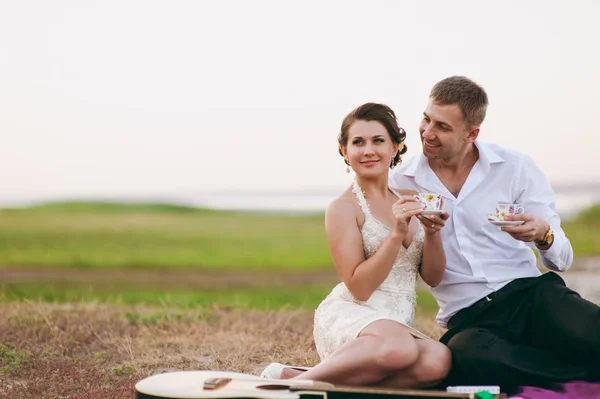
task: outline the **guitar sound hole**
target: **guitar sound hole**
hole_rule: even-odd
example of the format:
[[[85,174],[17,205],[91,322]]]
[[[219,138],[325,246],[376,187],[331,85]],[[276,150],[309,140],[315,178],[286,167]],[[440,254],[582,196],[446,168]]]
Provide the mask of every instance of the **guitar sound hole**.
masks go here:
[[[256,386],[257,389],[268,390],[289,390],[290,386],[289,385],[279,384],[266,384],[262,385]]]

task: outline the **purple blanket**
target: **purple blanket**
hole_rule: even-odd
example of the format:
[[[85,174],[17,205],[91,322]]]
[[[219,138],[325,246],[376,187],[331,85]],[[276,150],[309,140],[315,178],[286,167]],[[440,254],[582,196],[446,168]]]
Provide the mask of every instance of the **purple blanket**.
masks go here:
[[[511,397],[510,399],[596,399],[600,398],[600,383],[578,382],[568,382],[570,383],[560,384],[562,391],[542,389],[543,388],[529,387],[523,387],[521,393]]]

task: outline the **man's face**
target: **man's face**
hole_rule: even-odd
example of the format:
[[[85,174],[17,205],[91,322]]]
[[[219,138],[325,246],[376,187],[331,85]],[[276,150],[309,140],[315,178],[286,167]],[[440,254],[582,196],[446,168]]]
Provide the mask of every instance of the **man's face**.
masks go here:
[[[423,154],[429,159],[433,160],[454,161],[465,153],[465,149],[468,144],[474,141],[477,136],[479,128],[469,130],[465,124],[462,112],[460,108],[457,104],[443,105],[437,104],[430,98],[419,127],[420,135],[423,147]]]

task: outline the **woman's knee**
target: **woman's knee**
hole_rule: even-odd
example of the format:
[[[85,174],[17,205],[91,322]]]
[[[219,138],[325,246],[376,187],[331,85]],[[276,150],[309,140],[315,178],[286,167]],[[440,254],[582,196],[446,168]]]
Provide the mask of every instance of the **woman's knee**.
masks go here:
[[[385,340],[374,353],[376,365],[383,371],[392,372],[403,369],[410,366],[416,362],[419,354],[417,345],[412,337],[403,340],[398,338]]]
[[[448,374],[451,368],[452,358],[450,350],[442,344],[423,354],[420,360],[419,374],[417,378],[422,385],[433,385],[443,380]]]

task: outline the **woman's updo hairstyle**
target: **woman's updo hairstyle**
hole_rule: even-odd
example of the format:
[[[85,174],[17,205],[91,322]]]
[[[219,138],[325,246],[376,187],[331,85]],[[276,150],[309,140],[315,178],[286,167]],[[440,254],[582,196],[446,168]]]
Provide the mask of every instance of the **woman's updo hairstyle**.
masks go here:
[[[384,126],[391,138],[392,142],[399,145],[399,149],[389,167],[393,167],[401,163],[401,155],[407,152],[407,148],[404,144],[406,133],[398,124],[394,111],[386,105],[375,103],[365,103],[355,109],[346,116],[342,122],[340,134],[338,135],[339,153],[343,156],[341,149],[343,147],[347,147],[348,141],[349,130],[353,123],[358,120],[369,121],[376,121],[380,123]],[[344,157],[345,164],[349,164],[348,163]]]

